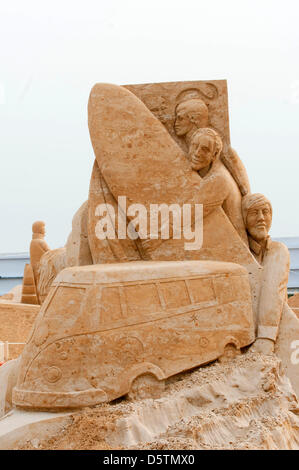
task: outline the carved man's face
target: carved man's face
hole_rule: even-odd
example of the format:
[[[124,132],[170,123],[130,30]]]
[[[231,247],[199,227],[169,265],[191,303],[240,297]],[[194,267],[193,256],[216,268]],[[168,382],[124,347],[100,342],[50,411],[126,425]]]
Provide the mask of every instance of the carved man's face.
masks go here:
[[[198,171],[209,166],[212,162],[214,158],[215,146],[215,142],[213,138],[209,136],[205,135],[200,135],[191,142],[189,154],[191,162],[192,170]]]
[[[45,224],[40,224],[38,231],[39,234],[45,235]]]
[[[271,210],[268,203],[262,203],[254,206],[249,209],[247,213],[246,223],[247,229],[252,238],[257,241],[261,241],[265,239],[268,235],[271,226],[272,218]]]
[[[175,120],[174,124],[174,128],[177,136],[183,136],[185,135],[192,129],[193,125],[190,120],[189,116],[188,118],[187,110],[183,108],[185,107],[179,106],[178,105],[176,112]]]

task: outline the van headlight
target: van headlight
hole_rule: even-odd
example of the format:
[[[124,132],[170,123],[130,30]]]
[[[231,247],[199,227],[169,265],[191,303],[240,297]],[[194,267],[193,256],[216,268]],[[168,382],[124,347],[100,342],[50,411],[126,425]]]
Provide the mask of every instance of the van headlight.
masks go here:
[[[62,371],[57,367],[53,366],[49,368],[48,368],[45,373],[45,377],[48,382],[53,383],[57,382],[62,376]]]

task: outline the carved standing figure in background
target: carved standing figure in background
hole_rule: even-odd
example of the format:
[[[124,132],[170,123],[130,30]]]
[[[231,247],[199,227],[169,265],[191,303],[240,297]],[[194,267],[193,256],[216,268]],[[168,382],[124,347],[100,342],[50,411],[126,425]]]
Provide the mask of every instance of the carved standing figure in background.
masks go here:
[[[257,335],[257,339],[254,344],[253,350],[260,353],[271,354],[274,350],[274,345],[277,338],[281,316],[284,304],[287,299],[287,287],[289,268],[289,253],[287,247],[280,242],[272,241],[268,233],[270,229],[272,221],[272,206],[269,200],[263,194],[252,194],[244,197],[242,201],[242,209],[244,221],[247,229],[250,249],[255,258],[263,267],[257,322],[258,322]]]
[[[38,275],[40,260],[44,253],[50,250],[49,246],[44,239],[45,235],[45,223],[42,221],[35,221],[32,226],[32,240],[30,246],[30,262],[32,266],[33,271],[36,285],[38,285],[38,281],[39,273]]]
[[[32,226],[32,239],[30,245],[30,264],[25,265],[23,281],[22,288],[22,293],[21,302],[28,304],[40,304],[40,301],[38,292],[39,270],[40,260],[43,254],[49,250],[48,246],[44,239],[45,233],[45,223],[42,221],[35,221]]]

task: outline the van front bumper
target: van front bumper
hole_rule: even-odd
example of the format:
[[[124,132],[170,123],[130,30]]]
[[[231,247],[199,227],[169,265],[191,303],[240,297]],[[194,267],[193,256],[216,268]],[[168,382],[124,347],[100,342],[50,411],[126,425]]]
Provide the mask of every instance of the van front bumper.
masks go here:
[[[12,399],[14,405],[18,407],[25,408],[48,409],[80,408],[82,407],[95,405],[108,401],[107,393],[100,389],[90,389],[82,391],[68,392],[42,392],[18,389],[16,386],[13,390]]]

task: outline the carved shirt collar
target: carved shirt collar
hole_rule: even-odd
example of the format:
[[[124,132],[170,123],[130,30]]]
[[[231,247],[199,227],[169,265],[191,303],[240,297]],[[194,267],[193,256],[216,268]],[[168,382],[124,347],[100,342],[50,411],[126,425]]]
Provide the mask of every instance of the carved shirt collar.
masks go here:
[[[255,240],[249,235],[248,237],[250,250],[253,252],[256,257],[257,258],[261,261],[263,260],[265,253],[269,250],[271,241],[270,237],[268,234],[266,241],[265,246],[264,246]]]

